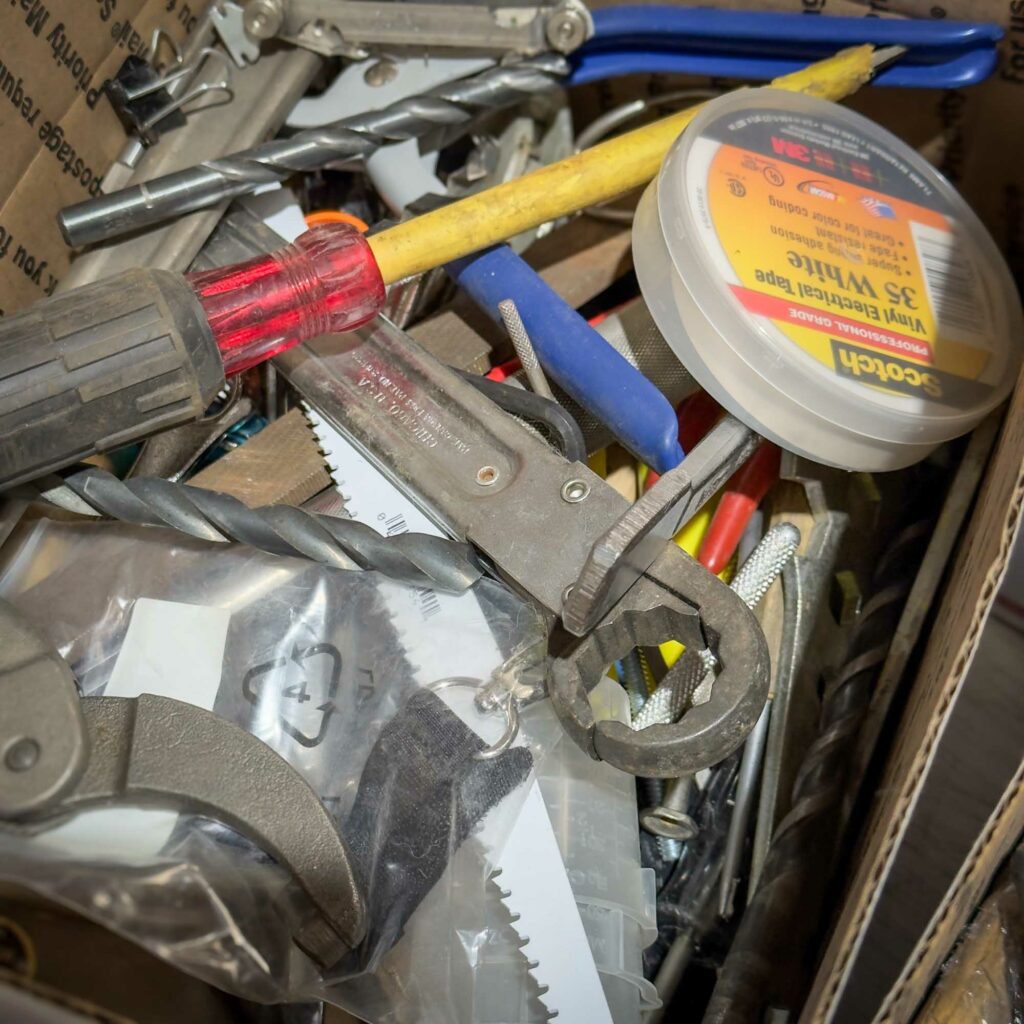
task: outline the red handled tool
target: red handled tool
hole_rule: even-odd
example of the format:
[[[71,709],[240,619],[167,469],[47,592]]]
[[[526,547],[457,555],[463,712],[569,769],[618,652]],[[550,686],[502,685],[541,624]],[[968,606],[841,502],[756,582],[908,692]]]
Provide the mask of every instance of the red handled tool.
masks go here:
[[[774,482],[778,479],[780,466],[780,452],[777,446],[763,440],[752,456],[732,476],[726,484],[718,505],[699,550],[698,560],[713,573],[718,574],[727,566],[737,548],[742,535],[753,514]]]
[[[385,295],[383,282],[367,240],[351,226],[334,224],[314,228],[284,248],[243,263],[184,276],[162,270],[136,269],[40,302],[22,312],[0,319],[0,488],[70,464],[95,453],[116,448],[203,415],[228,375],[236,374],[314,336],[355,329],[378,313]]]

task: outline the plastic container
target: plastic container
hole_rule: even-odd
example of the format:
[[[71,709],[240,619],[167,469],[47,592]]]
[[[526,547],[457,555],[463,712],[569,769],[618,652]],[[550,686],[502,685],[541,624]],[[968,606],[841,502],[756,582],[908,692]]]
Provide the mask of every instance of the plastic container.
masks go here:
[[[902,468],[922,458],[942,442],[968,431],[1007,396],[1018,373],[1023,331],[1019,296],[1008,269],[985,228],[948,182],[910,148],[866,118],[829,102],[779,90],[759,89],[732,93],[707,103],[673,147],[639,204],[633,230],[633,257],[643,294],[661,331],[685,367],[721,404],[760,433],[792,451],[841,468],[872,471]]]
[[[538,779],[585,931],[615,1024],[639,1024],[642,1012],[660,1005],[653,985],[643,977],[642,952],[658,936],[655,915],[656,888],[653,870],[641,867],[635,779],[608,764],[592,760],[565,736],[539,766]],[[629,721],[628,698],[620,685],[606,677],[590,693],[597,717]]]

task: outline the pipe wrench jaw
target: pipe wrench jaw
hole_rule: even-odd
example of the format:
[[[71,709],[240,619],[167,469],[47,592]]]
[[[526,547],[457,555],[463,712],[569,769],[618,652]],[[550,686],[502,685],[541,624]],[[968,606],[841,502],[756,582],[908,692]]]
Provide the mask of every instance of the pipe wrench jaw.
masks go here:
[[[309,912],[296,925],[292,940],[323,968],[333,965],[361,941],[367,929],[367,909],[349,849],[315,792],[295,769],[264,741],[212,712],[168,697],[145,694],[133,698],[92,696],[80,698],[69,666],[38,632],[8,603],[0,600],[0,826],[31,833],[48,828],[80,810],[108,806],[161,807],[207,816],[250,838],[288,872],[309,898]]]
[[[629,773],[645,777],[676,778],[720,762],[740,746],[756,722],[768,694],[769,656],[766,641],[756,618],[737,595],[678,548],[671,546],[593,629],[567,653],[553,660],[550,678],[550,697],[562,724],[577,745],[595,759],[604,760]],[[655,645],[673,638],[693,650],[713,649],[720,667],[707,701],[686,711],[677,723],[654,725],[636,732],[618,721],[596,721],[587,694],[600,680],[610,664],[636,647]],[[669,672],[682,671],[679,662]]]

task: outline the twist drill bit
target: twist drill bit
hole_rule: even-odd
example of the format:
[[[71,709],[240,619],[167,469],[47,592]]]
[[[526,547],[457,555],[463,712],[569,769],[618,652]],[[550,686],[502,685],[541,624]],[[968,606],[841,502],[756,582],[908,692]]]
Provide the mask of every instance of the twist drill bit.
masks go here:
[[[906,528],[877,562],[874,580],[875,592],[863,608],[842,671],[830,687],[822,706],[820,732],[805,754],[793,785],[792,805],[773,836],[758,885],[744,913],[704,1017],[704,1024],[741,1024],[761,1017],[761,1009],[768,1005],[798,1012],[806,990],[805,953],[814,941],[843,821],[843,799],[857,732],[869,703],[873,685],[886,659],[912,577],[928,539],[930,524],[919,522]],[[785,964],[777,955],[780,935],[786,938]]]
[[[193,537],[214,542],[237,541],[269,553],[304,558],[341,569],[376,570],[393,579],[413,585],[457,593],[467,590],[482,574],[469,545],[412,532],[387,538],[358,521],[310,513],[295,507],[280,505],[251,509],[228,494],[154,478],[135,478],[124,482],[103,470],[91,467],[68,476],[61,482],[81,503],[55,491],[41,491],[41,496],[72,511],[89,512],[138,525],[168,527]]]
[[[253,192],[264,184],[282,181],[295,173],[318,169],[333,163],[365,157],[386,144],[420,137],[433,129],[465,124],[480,114],[506,107],[554,88],[570,69],[566,59],[556,54],[545,54],[513,64],[494,67],[473,77],[439,86],[419,96],[404,98],[378,111],[372,111],[223,157],[65,208],[57,217],[62,232],[69,245],[78,246],[102,241]]]

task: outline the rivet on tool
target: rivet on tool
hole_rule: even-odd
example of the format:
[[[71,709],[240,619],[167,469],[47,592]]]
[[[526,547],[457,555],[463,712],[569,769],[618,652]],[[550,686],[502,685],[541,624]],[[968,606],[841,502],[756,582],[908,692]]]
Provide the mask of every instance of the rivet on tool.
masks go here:
[[[496,482],[499,476],[499,472],[494,466],[486,465],[479,468],[476,474],[476,480],[479,485],[484,486],[491,486]]]
[[[564,483],[561,489],[561,496],[563,500],[569,503],[578,503],[584,500],[590,494],[590,487],[588,483],[581,479],[573,479]]]
[[[8,770],[19,773],[30,770],[37,762],[41,751],[37,741],[29,737],[21,737],[12,743],[8,748],[4,757],[4,763]]]
[[[250,0],[245,9],[243,17],[243,23],[247,33],[255,39],[263,40],[271,38],[279,31],[282,25],[284,16],[279,0]]]
[[[366,84],[372,87],[380,87],[394,80],[398,74],[398,66],[391,60],[380,60],[366,70],[363,77]]]

